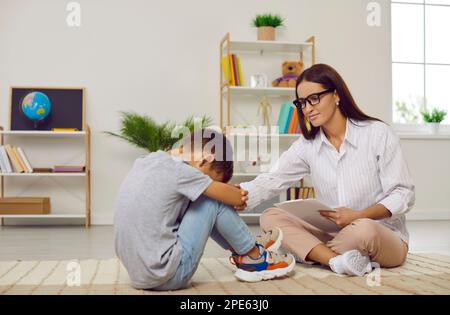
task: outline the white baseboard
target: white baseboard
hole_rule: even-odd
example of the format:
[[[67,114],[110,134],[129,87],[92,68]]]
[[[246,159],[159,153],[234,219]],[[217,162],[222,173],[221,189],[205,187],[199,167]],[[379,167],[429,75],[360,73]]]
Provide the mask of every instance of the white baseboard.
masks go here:
[[[433,221],[450,220],[450,209],[414,209],[407,213],[406,216],[407,221]]]
[[[450,221],[450,209],[432,209],[428,210],[420,209],[414,209],[406,215],[407,221]],[[9,219],[7,224],[16,225],[52,225],[79,224],[84,225],[84,220],[66,220],[60,219],[56,220],[43,218],[41,219],[36,219],[32,220],[22,219],[19,220]],[[113,214],[109,214],[95,215],[94,212],[91,216],[91,224],[94,226],[113,225]],[[247,224],[259,224],[259,220],[260,214],[256,213],[246,213],[244,212],[239,214]]]

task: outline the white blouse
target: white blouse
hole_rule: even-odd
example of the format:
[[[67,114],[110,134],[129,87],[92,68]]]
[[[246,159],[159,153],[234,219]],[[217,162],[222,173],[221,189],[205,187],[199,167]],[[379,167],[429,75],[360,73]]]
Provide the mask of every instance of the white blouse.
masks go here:
[[[383,204],[393,215],[389,217],[378,221],[396,232],[407,244],[409,236],[405,223],[405,213],[411,210],[415,202],[415,187],[406,162],[403,156],[398,137],[386,123],[375,121],[355,121],[347,119],[347,124],[345,138],[340,148],[340,152],[330,143],[321,129],[313,140],[307,140],[302,136],[292,144],[290,148],[282,154],[269,173],[262,174],[249,182],[241,183],[241,187],[248,191],[247,209],[251,209],[262,202],[280,194],[290,187],[295,185],[303,176],[310,175],[316,192],[316,198],[333,208],[347,207],[357,211],[367,208],[376,204]]]

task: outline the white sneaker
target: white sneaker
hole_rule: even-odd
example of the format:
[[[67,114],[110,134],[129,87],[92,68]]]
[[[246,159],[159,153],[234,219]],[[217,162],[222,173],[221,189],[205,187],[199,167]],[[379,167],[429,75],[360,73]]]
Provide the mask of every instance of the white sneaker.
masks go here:
[[[360,251],[356,250],[350,250],[341,255],[337,256],[329,260],[329,265],[332,271],[339,274],[345,274],[355,276],[361,276],[372,271],[372,268],[370,260],[368,256],[363,256]]]

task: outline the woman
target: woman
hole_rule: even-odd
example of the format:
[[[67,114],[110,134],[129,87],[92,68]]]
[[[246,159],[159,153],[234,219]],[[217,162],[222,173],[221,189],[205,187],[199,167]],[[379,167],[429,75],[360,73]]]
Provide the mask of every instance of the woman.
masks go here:
[[[330,65],[318,64],[305,70],[297,80],[295,105],[298,110],[302,136],[282,155],[271,172],[260,175],[254,180],[240,185],[248,192],[247,207],[251,209],[263,201],[278,195],[295,184],[306,175],[310,175],[316,191],[317,199],[334,208],[337,212],[321,211],[321,215],[341,226],[339,233],[329,233],[277,208],[270,208],[264,211],[260,219],[261,228],[266,231],[278,226],[284,236],[281,248],[294,254],[299,262],[319,263],[330,267],[335,273],[361,276],[371,271],[371,260],[383,267],[395,267],[404,263],[408,250],[408,234],[405,224],[405,213],[411,209],[415,201],[414,185],[400,147],[398,138],[387,124],[365,114],[359,109],[341,76]]]

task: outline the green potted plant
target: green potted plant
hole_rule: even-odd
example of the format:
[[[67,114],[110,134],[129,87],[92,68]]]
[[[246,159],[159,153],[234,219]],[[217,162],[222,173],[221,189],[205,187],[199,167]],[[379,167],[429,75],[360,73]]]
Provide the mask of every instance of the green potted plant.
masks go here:
[[[446,110],[442,110],[435,108],[433,108],[430,112],[426,109],[422,111],[421,112],[422,117],[425,123],[426,123],[430,126],[431,132],[435,134],[438,133],[440,123],[444,120],[447,113],[447,111]]]
[[[139,148],[145,149],[149,152],[154,152],[160,150],[167,150],[172,149],[173,145],[177,143],[183,137],[182,133],[176,136],[173,135],[173,131],[177,128],[187,127],[191,133],[196,128],[204,128],[210,126],[212,122],[211,118],[205,116],[198,118],[192,116],[185,120],[180,126],[172,122],[165,122],[160,124],[154,121],[151,117],[144,115],[140,115],[133,112],[121,112],[121,126],[120,133],[115,133],[107,131],[106,134],[117,137],[126,141]]]
[[[275,29],[278,27],[284,26],[284,19],[280,16],[276,14],[272,14],[266,13],[268,14],[258,14],[252,21],[252,25],[258,29],[258,35],[257,40],[275,40]]]

